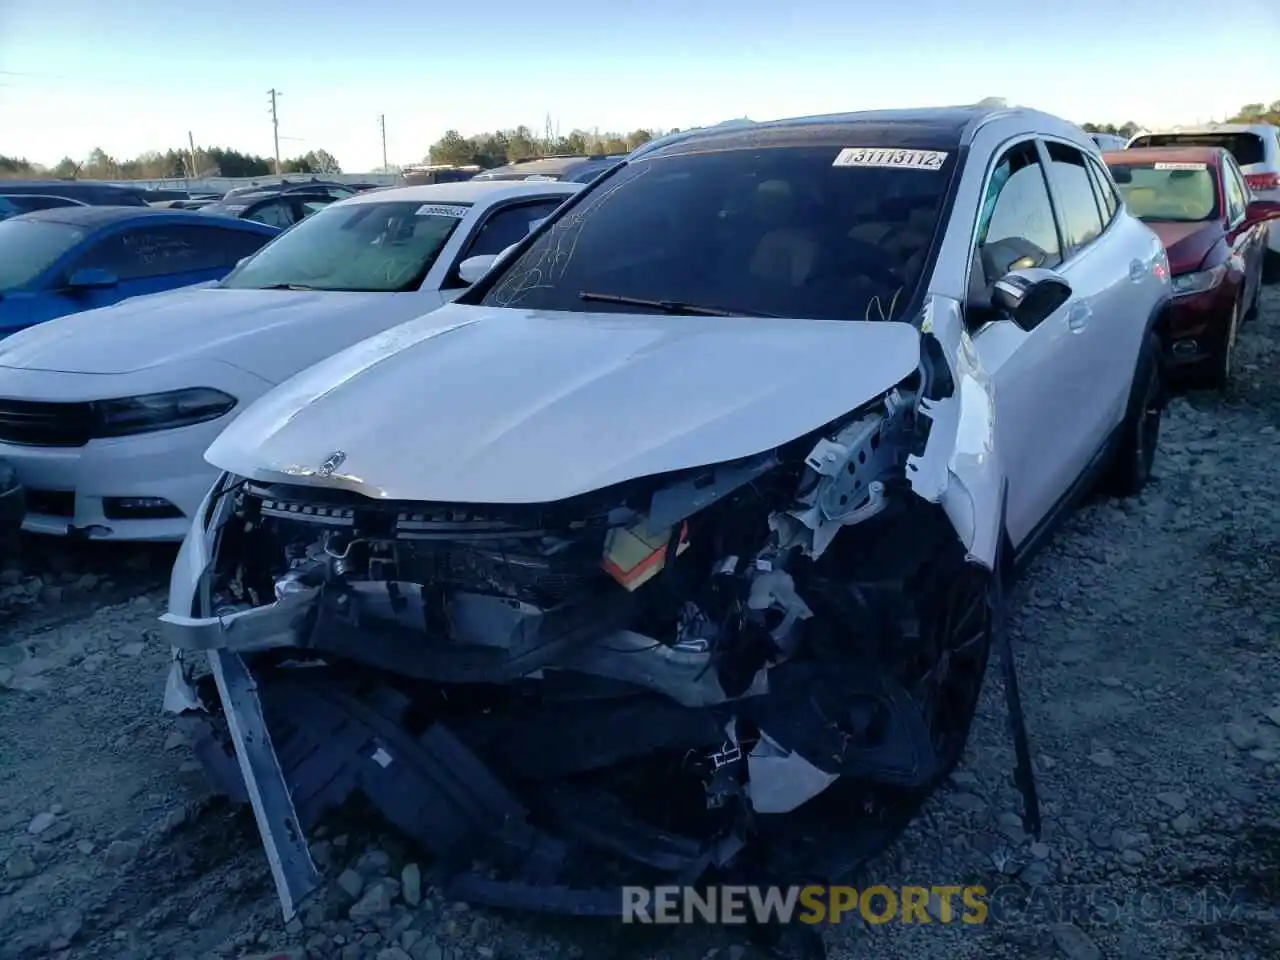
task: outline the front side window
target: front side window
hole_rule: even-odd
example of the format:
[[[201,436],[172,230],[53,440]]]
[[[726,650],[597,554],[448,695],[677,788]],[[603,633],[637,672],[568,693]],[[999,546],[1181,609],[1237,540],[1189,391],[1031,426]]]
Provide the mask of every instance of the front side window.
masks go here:
[[[1111,165],[1111,172],[1129,212],[1145,221],[1176,222],[1200,222],[1217,218],[1220,214],[1214,171],[1204,162],[1160,162],[1143,164],[1117,163]]]
[[[470,210],[468,205],[401,200],[397,201],[343,203],[327,206],[271,241],[258,254],[231,273],[221,285],[235,289],[271,289],[294,288],[374,292],[393,292],[417,289],[462,217]]]
[[[1226,149],[1240,166],[1266,163],[1266,148],[1263,139],[1255,133],[1202,132],[1193,133],[1146,134],[1135,139],[1130,148],[1149,147],[1218,147]]]
[[[86,231],[66,224],[17,218],[0,221],[0,293],[26,288],[59,259],[85,239]]]
[[[956,166],[954,150],[896,150],[894,144],[815,143],[812,134],[799,144],[765,145],[740,135],[658,152],[633,162],[589,190],[487,285],[479,302],[491,306],[562,311],[716,312],[846,320],[906,319],[913,313]]]
[[[976,268],[981,270],[980,280],[987,284],[993,283],[1010,270],[1023,267],[1054,267],[1062,262],[1061,247],[1043,168],[1034,144],[1029,141],[1010,149],[996,166],[989,184],[978,234]]]
[[[1068,247],[1079,248],[1089,243],[1101,233],[1103,224],[1096,194],[1085,164],[1085,157],[1079,150],[1057,142],[1046,143],[1050,158],[1051,174],[1060,206],[1060,217]]]

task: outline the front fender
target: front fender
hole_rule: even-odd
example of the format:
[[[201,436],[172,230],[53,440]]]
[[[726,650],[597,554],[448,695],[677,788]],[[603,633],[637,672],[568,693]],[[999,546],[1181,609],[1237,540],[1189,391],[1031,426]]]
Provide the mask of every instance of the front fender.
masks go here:
[[[995,436],[994,386],[979,361],[965,329],[961,303],[948,297],[934,296],[927,301],[921,326],[922,338],[935,338],[950,370],[953,387],[949,396],[932,399],[921,396],[918,412],[932,422],[923,453],[907,458],[907,476],[914,492],[928,501],[941,504],[965,547],[969,559],[993,570],[1002,537],[1002,496],[1006,477]]]

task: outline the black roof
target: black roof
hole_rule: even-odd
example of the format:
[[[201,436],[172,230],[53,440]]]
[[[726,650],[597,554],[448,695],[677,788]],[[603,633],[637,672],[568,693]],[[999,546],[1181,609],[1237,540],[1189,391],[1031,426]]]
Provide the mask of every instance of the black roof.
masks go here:
[[[1000,109],[987,105],[968,105],[952,107],[871,111],[808,117],[739,125],[733,124],[690,131],[667,144],[658,146],[642,156],[666,156],[705,151],[794,146],[857,146],[908,149],[956,149],[964,142],[966,131],[976,121]]]
[[[21,219],[54,222],[95,230],[124,220],[153,219],[167,219],[190,223],[204,223],[194,211],[167,208],[127,206],[93,205],[89,206],[69,206],[33,211],[21,215]]]

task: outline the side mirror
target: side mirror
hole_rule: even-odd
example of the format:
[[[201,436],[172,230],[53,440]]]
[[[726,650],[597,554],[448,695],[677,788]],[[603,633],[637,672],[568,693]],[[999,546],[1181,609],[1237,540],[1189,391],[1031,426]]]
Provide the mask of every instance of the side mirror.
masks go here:
[[[461,280],[468,285],[472,285],[482,278],[499,258],[500,255],[481,255],[468,258],[460,263],[458,269],[458,274]]]
[[[1015,323],[1024,330],[1032,330],[1062,306],[1071,297],[1072,291],[1065,279],[1055,272],[1045,268],[1034,267],[1025,269],[1014,269],[993,284],[992,304],[1012,318]]]
[[[1245,222],[1250,225],[1254,225],[1280,218],[1280,202],[1269,200],[1254,200],[1247,205],[1245,215]]]
[[[117,286],[119,282],[118,277],[110,271],[98,268],[85,268],[73,272],[68,278],[65,284],[65,289],[72,291],[85,291],[95,289],[103,289]]]

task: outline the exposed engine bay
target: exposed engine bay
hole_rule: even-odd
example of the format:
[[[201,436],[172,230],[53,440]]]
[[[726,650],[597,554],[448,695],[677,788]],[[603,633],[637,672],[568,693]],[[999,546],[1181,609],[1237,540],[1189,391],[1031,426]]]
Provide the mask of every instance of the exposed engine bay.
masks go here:
[[[167,703],[192,718],[207,768],[229,794],[253,802],[287,917],[318,879],[306,851],[305,829],[359,789],[394,823],[436,855],[457,899],[568,913],[618,913],[617,883],[694,882],[714,875],[753,883],[838,880],[891,841],[961,756],[985,671],[992,633],[993,573],[972,561],[942,507],[915,494],[906,479],[907,458],[923,450],[930,422],[917,411],[917,376],[873,403],[782,450],[681,474],[646,478],[570,500],[535,506],[387,502],[313,484],[268,484],[225,475],[211,499],[206,521],[211,560],[191,615],[163,618],[176,654]],[[209,651],[212,674],[196,681],[191,653]],[[470,871],[477,857],[493,865],[497,874]]]

